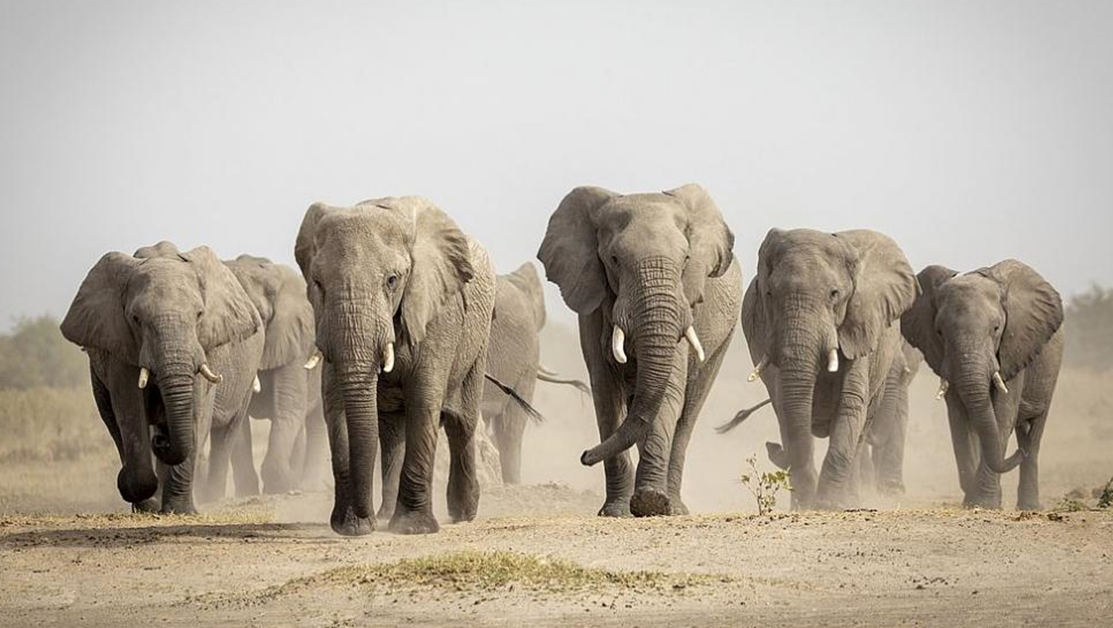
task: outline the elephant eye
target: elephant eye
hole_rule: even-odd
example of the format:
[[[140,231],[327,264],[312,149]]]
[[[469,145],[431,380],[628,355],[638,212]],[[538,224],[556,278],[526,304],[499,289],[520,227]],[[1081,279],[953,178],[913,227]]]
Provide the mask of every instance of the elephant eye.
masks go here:
[[[830,293],[830,297],[833,301],[839,297],[839,290],[837,289],[832,289]]]
[[[613,264],[617,265],[619,264],[619,260],[616,255],[612,255],[611,258],[611,262],[612,260]]]
[[[397,274],[392,274],[387,277],[386,284],[388,288],[392,290],[396,287],[398,280]]]
[[[203,315],[203,311],[202,310],[198,310],[196,313],[196,317],[198,321],[199,320],[201,319]]]

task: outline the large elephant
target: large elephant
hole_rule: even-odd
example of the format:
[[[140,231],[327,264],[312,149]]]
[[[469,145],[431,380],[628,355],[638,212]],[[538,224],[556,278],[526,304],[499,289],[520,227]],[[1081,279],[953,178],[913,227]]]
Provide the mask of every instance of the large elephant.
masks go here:
[[[1034,270],[1017,260],[1009,260],[963,275],[940,265],[927,266],[918,276],[923,293],[902,319],[902,331],[906,338],[923,353],[925,361],[941,379],[940,395],[945,397],[964,504],[992,508],[1001,508],[1000,475],[1020,464],[1018,509],[1039,509],[1038,453],[1062,359],[1064,314],[1060,294]],[[1020,450],[1006,458],[1006,442],[1015,428]]]
[[[89,358],[93,394],[100,414],[116,444],[123,465],[116,482],[122,497],[138,509],[147,509],[162,480],[162,512],[195,513],[192,491],[194,464],[206,436],[211,432],[209,482],[224,487],[233,441],[246,417],[253,383],[263,349],[260,317],[234,276],[206,246],[182,253],[169,242],[139,249],[133,256],[114,251],[103,256],[87,274],[60,328],[65,338],[85,348]],[[160,462],[158,479],[152,468],[152,451]]]
[[[784,451],[770,450],[771,458],[782,454],[793,483],[792,503],[795,509],[847,507],[857,503],[856,455],[885,396],[893,363],[900,353],[901,339],[897,321],[918,294],[916,278],[902,251],[888,236],[865,230],[825,233],[807,229],[784,230],[772,229],[760,246],[757,273],[747,289],[742,310],[742,325],[755,366],[751,381],[760,376],[768,391],[779,422]],[[815,469],[813,436],[831,439],[820,474]]]
[[[306,282],[296,270],[260,257],[243,255],[226,262],[257,309],[263,322],[265,342],[258,375],[259,390],[253,395],[249,413],[253,419],[271,419],[267,452],[261,467],[264,493],[281,493],[306,486],[315,486],[322,478],[327,449],[320,385],[320,370],[312,360],[315,349],[313,310],[306,297]],[[252,458],[250,422],[244,422],[244,436],[237,441],[233,459],[234,473],[255,473]]]
[[[369,199],[352,207],[332,207],[317,202],[307,210],[296,241],[296,259],[308,283],[308,293],[315,315],[317,346],[323,357],[322,385],[335,482],[335,500],[330,522],[334,532],[345,535],[369,534],[376,526],[371,501],[376,448],[381,445],[383,478],[400,477],[398,487],[384,481],[382,514],[390,517],[389,529],[403,533],[430,533],[440,529],[432,511],[431,487],[438,426],[445,426],[451,457],[448,497],[449,512],[454,522],[474,519],[479,499],[473,439],[480,414],[489,331],[495,292],[494,273],[485,250],[430,201],[417,197]]]
[[[605,462],[606,498],[600,516],[680,514],[688,511],[680,498],[684,459],[694,424],[714,380],[737,323],[741,297],[741,272],[732,252],[733,236],[706,189],[691,183],[668,192],[622,195],[597,187],[577,187],[565,197],[552,216],[538,254],[549,280],[557,284],[567,305],[578,314],[581,347],[589,372],[601,443],[580,456],[585,466]],[[639,460],[635,475],[626,450],[637,444]]]
[[[539,333],[545,322],[546,315],[542,285],[533,264],[527,262],[511,273],[498,276],[487,361],[487,372],[499,381],[509,386],[528,403],[532,403],[535,384],[537,380],[574,386],[586,392],[587,385],[574,379],[565,379],[541,366]],[[482,406],[483,419],[490,427],[495,445],[499,452],[502,480],[508,484],[518,484],[521,477],[521,449],[528,413],[519,402],[492,383],[485,387]]]
[[[892,362],[885,388],[885,394],[865,436],[865,446],[859,450],[859,478],[870,484],[882,495],[900,495],[904,493],[903,466],[909,407],[908,388],[918,371],[922,358],[919,352],[906,342],[902,342],[902,351]],[[728,422],[715,428],[719,434],[727,433],[749,418],[753,413],[770,404],[772,400],[768,398],[755,405],[741,410]],[[766,443],[770,460],[781,469],[789,470],[791,465],[784,448],[780,443]]]

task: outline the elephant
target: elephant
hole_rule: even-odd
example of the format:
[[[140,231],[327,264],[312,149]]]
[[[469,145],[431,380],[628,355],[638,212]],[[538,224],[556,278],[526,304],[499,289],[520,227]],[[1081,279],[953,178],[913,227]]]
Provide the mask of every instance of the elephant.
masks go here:
[[[93,395],[100,415],[115,442],[122,464],[116,483],[121,496],[138,510],[154,509],[154,495],[161,485],[161,511],[194,514],[193,475],[198,453],[211,430],[210,483],[224,487],[233,442],[246,418],[255,376],[263,350],[262,320],[230,270],[205,246],[181,253],[174,244],[164,241],[129,254],[108,252],[94,265],[82,283],[60,327],[65,338],[85,349],[89,359]],[[157,478],[152,467],[152,452],[159,462]],[[236,487],[246,494],[258,488],[249,485]]]
[[[495,295],[494,271],[484,247],[463,232],[447,214],[420,196],[376,198],[346,208],[314,203],[306,212],[296,240],[295,257],[305,279],[315,318],[316,344],[322,360],[322,391],[336,493],[329,524],[337,534],[352,536],[369,534],[376,526],[371,501],[376,448],[381,446],[383,478],[400,477],[397,486],[384,480],[382,516],[392,531],[408,534],[438,532],[439,525],[432,511],[431,487],[438,426],[445,427],[451,458],[448,492],[448,511],[454,522],[474,520],[479,501],[474,442],[484,384],[488,337]]]
[[[320,389],[320,370],[312,360],[315,349],[313,310],[306,296],[306,283],[297,270],[261,257],[241,255],[234,260],[225,261],[258,311],[263,323],[265,343],[258,374],[259,389],[252,397],[249,414],[253,419],[269,418],[271,422],[267,452],[261,467],[264,493],[275,494],[314,485],[321,479],[327,450],[324,420]],[[244,422],[243,436],[237,440],[233,454],[234,473],[254,473],[250,422]]]
[[[586,384],[574,379],[567,379],[541,366],[539,333],[545,322],[546,315],[542,285],[533,264],[526,262],[511,273],[498,276],[487,360],[488,373],[513,389],[528,403],[532,402],[535,382],[539,380],[552,383],[572,385],[583,391],[589,390]],[[491,430],[495,446],[498,450],[503,483],[518,484],[521,480],[521,456],[522,440],[527,421],[527,413],[516,399],[507,395],[499,386],[490,383],[484,390],[482,409],[483,418]]]
[[[858,469],[859,479],[871,484],[880,494],[896,496],[904,494],[903,465],[909,406],[907,390],[918,371],[922,358],[919,352],[906,342],[902,342],[902,351],[893,361],[885,388],[885,395],[865,437],[865,446],[858,452],[859,460]],[[746,420],[755,412],[772,403],[771,397],[740,411],[729,421],[715,428],[717,433],[726,434]],[[767,450],[771,461],[783,470],[790,470],[790,463],[781,444],[767,443]]]
[[[945,398],[964,505],[1001,509],[1000,475],[1020,465],[1017,509],[1039,509],[1038,464],[1039,449],[1062,360],[1064,311],[1060,294],[1037,272],[1020,261],[1011,259],[962,275],[941,265],[928,266],[917,275],[923,292],[902,319],[902,334],[922,352],[929,367],[941,378],[939,397]],[[1004,456],[1008,438],[1015,429],[1019,448],[1012,456]]]
[[[759,248],[757,273],[746,290],[742,310],[742,326],[755,367],[749,381],[763,379],[779,422],[783,448],[770,446],[771,459],[780,457],[791,473],[793,509],[839,509],[857,504],[856,456],[885,397],[893,364],[902,351],[898,319],[918,295],[917,279],[899,246],[885,235],[867,229],[828,233],[808,229],[770,230]],[[813,437],[829,438],[829,447],[819,475],[815,468]]]
[[[567,306],[577,313],[581,348],[589,373],[601,443],[581,455],[581,463],[588,466],[604,462],[606,493],[600,516],[687,514],[681,495],[684,461],[694,424],[717,374],[737,324],[741,301],[741,272],[732,252],[734,237],[707,190],[694,183],[664,192],[623,195],[598,187],[577,187],[567,194],[552,215],[538,253],[548,280],[557,285]],[[638,446],[639,459],[635,473],[626,450]]]

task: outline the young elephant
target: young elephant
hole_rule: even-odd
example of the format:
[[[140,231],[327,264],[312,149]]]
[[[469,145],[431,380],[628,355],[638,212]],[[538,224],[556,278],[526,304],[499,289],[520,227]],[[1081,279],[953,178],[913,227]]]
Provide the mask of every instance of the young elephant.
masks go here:
[[[448,436],[451,457],[448,496],[449,513],[455,522],[474,519],[479,499],[473,438],[478,421],[495,287],[494,273],[485,250],[428,200],[417,197],[371,199],[352,207],[332,207],[319,203],[308,208],[297,238],[295,257],[309,284],[308,295],[315,313],[317,345],[324,359],[322,383],[335,483],[335,500],[330,522],[334,531],[347,536],[371,533],[375,524],[371,501],[375,449],[381,444],[383,478],[400,477],[398,487],[384,482],[383,514],[391,514],[389,529],[403,533],[430,533],[440,529],[432,511],[431,485],[438,427],[443,424]]]
[[[893,362],[901,352],[901,337],[896,321],[918,294],[915,276],[899,247],[885,235],[867,230],[846,231],[833,234],[804,229],[785,231],[774,229],[768,233],[759,250],[757,275],[748,286],[743,305],[742,326],[756,367],[750,379],[763,378],[779,421],[784,450],[770,449],[771,457],[782,455],[791,472],[793,509],[842,508],[857,502],[856,459],[862,433],[867,432],[886,394]],[[813,436],[830,438],[829,449],[817,482]]]
[[[509,386],[527,403],[532,402],[536,380],[572,385],[587,392],[587,384],[571,379],[564,379],[541,367],[539,333],[545,322],[546,316],[542,286],[534,266],[527,261],[512,273],[497,276],[497,289],[488,350],[487,372],[499,381]],[[502,480],[508,484],[520,483],[522,439],[528,414],[522,404],[493,384],[485,386],[482,407],[483,417],[492,430],[494,443],[499,452]]]
[[[152,469],[151,452],[159,459],[163,512],[194,513],[192,485],[196,456],[211,428],[210,481],[224,486],[232,442],[246,416],[253,383],[263,348],[260,317],[234,276],[206,246],[180,254],[173,244],[163,242],[137,251],[133,257],[116,251],[104,255],[86,276],[60,328],[64,336],[88,352],[94,398],[102,418],[116,444],[123,465],[116,481],[122,498],[143,510],[160,485]]]
[[[566,196],[552,216],[538,254],[549,280],[557,284],[567,305],[578,314],[582,352],[589,371],[601,443],[580,456],[585,466],[605,462],[606,500],[599,515],[663,515],[688,512],[680,497],[684,458],[694,424],[714,380],[737,323],[741,293],[741,273],[732,253],[733,236],[708,192],[698,185],[691,184],[662,193],[621,195],[596,187],[578,187]],[[635,476],[626,449],[638,445],[639,461]]]
[[[320,389],[320,372],[310,360],[315,351],[313,310],[306,297],[306,283],[299,273],[290,267],[272,262],[265,258],[243,255],[226,262],[257,309],[263,322],[265,342],[258,375],[259,389],[253,396],[249,412],[252,418],[269,418],[271,422],[267,452],[261,467],[264,493],[280,493],[314,484],[320,480],[327,449]],[[235,475],[255,473],[252,457],[250,422],[245,422],[242,439],[237,440],[233,461]]]
[[[961,487],[966,505],[1001,508],[1000,475],[1020,464],[1018,509],[1039,509],[1038,453],[1062,359],[1064,314],[1060,294],[1034,270],[1017,260],[1006,260],[993,266],[962,275],[942,266],[928,266],[918,275],[923,293],[902,319],[902,331],[906,338],[923,353],[925,361],[941,379],[940,396],[945,397]],[[1015,428],[1020,451],[1005,457],[1006,442]]]

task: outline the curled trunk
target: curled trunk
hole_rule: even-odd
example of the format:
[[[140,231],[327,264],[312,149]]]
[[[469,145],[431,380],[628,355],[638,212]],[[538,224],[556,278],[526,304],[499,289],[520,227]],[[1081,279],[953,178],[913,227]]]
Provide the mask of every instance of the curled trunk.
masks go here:
[[[178,465],[192,457],[195,441],[194,390],[193,392],[194,378],[187,374],[178,374],[160,378],[159,387],[166,414],[167,441],[156,441],[154,452],[160,460],[169,465]]]
[[[989,379],[976,376],[967,376],[961,382],[958,389],[959,395],[967,410],[968,418],[979,436],[983,459],[989,469],[997,473],[1005,473],[1012,470],[1023,460],[1024,452],[1019,450],[1009,457],[1004,456],[1005,443],[1002,438],[990,393]],[[979,369],[970,372],[981,373]]]

